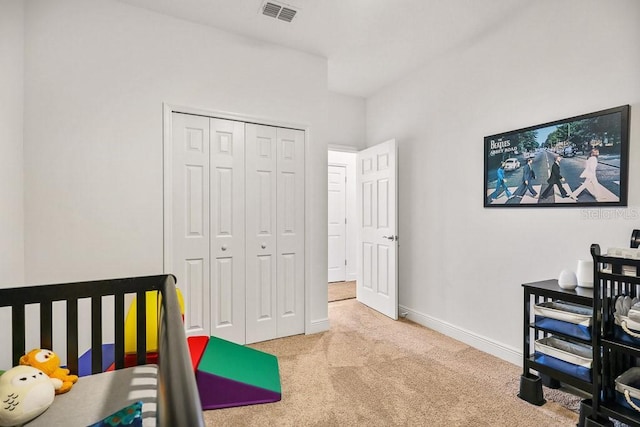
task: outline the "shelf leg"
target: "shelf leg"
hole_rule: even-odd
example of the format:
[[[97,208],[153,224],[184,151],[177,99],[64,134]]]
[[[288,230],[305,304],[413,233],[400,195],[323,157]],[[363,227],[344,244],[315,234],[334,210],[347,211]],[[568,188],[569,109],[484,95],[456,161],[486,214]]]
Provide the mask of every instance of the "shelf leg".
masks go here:
[[[549,376],[544,374],[540,374],[541,380],[542,380],[542,384],[547,387],[553,389],[557,389],[561,388],[561,382]]]
[[[589,399],[585,399],[580,402],[579,421],[577,425],[577,427],[585,427],[586,419],[588,417],[592,415],[592,401]]]
[[[591,416],[585,418],[585,427],[612,427],[614,426],[613,422],[608,419],[605,419],[601,418],[595,419]]]
[[[539,406],[543,405],[546,401],[543,396],[542,383],[541,378],[532,374],[526,375],[521,375],[520,382],[520,390],[518,397],[532,404]]]
[[[603,417],[598,417],[593,415],[592,407],[592,403],[591,399],[586,399],[581,401],[580,406],[580,413],[579,422],[577,427],[613,427],[614,423],[607,418]]]

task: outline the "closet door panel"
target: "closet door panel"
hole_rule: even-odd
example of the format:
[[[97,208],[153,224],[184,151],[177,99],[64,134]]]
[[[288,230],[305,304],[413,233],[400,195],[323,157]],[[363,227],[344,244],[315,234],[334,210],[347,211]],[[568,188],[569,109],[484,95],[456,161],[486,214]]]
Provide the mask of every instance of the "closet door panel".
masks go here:
[[[273,298],[272,298],[274,286],[273,280],[273,270],[274,266],[273,257],[270,255],[261,255],[257,257],[257,281],[255,290],[257,302],[255,316],[258,321],[270,321],[274,318],[273,307]]]
[[[277,275],[277,336],[280,337],[304,333],[304,151],[304,132],[297,130],[277,128],[277,246],[278,252]]]
[[[230,120],[210,119],[211,207],[210,227],[211,231],[211,334],[224,339],[238,343],[245,343],[245,266],[244,181],[244,123]]]
[[[276,128],[246,123],[245,160],[246,193],[245,197],[246,243],[246,344],[275,338],[277,331],[277,286],[277,266],[276,262],[277,256],[277,159]]]
[[[173,194],[174,198],[172,215],[173,219],[172,228],[174,246],[172,253],[172,272],[176,277],[178,286],[183,293],[185,306],[185,326],[188,334],[209,334],[209,308],[207,302],[209,298],[209,241],[210,237],[209,222],[209,118],[174,113],[172,117]]]

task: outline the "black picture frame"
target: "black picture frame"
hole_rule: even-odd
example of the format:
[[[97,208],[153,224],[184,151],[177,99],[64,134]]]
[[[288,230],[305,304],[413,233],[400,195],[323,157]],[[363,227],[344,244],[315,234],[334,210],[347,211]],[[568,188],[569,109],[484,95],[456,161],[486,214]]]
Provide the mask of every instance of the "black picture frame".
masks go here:
[[[604,207],[627,206],[628,181],[630,105],[617,107],[484,137],[484,208],[549,207]],[[535,179],[528,173],[532,169]],[[553,179],[559,174],[563,179]]]

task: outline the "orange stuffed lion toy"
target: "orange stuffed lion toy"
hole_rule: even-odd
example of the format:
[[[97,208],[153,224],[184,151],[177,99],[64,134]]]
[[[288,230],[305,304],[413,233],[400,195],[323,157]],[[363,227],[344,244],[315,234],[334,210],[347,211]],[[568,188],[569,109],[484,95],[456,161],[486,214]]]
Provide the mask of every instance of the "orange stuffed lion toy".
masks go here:
[[[19,361],[20,365],[26,365],[34,367],[42,371],[54,380],[55,388],[55,394],[61,394],[65,393],[71,389],[73,385],[78,380],[78,376],[74,375],[70,375],[69,369],[59,367],[61,362],[59,358],[53,351],[44,349],[33,349],[25,355],[21,357]]]

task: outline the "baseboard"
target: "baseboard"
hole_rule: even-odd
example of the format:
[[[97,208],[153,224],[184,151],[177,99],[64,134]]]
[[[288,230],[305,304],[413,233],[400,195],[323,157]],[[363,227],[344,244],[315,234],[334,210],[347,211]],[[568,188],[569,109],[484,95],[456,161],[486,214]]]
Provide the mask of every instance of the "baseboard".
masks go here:
[[[318,320],[312,320],[309,325],[309,327],[305,330],[305,334],[308,335],[323,332],[328,331],[330,327],[329,321],[328,317],[324,319]]]
[[[454,325],[411,309],[400,304],[399,311],[403,316],[412,321],[441,333],[471,346],[486,353],[490,354],[518,366],[522,366],[522,352],[508,346]]]

